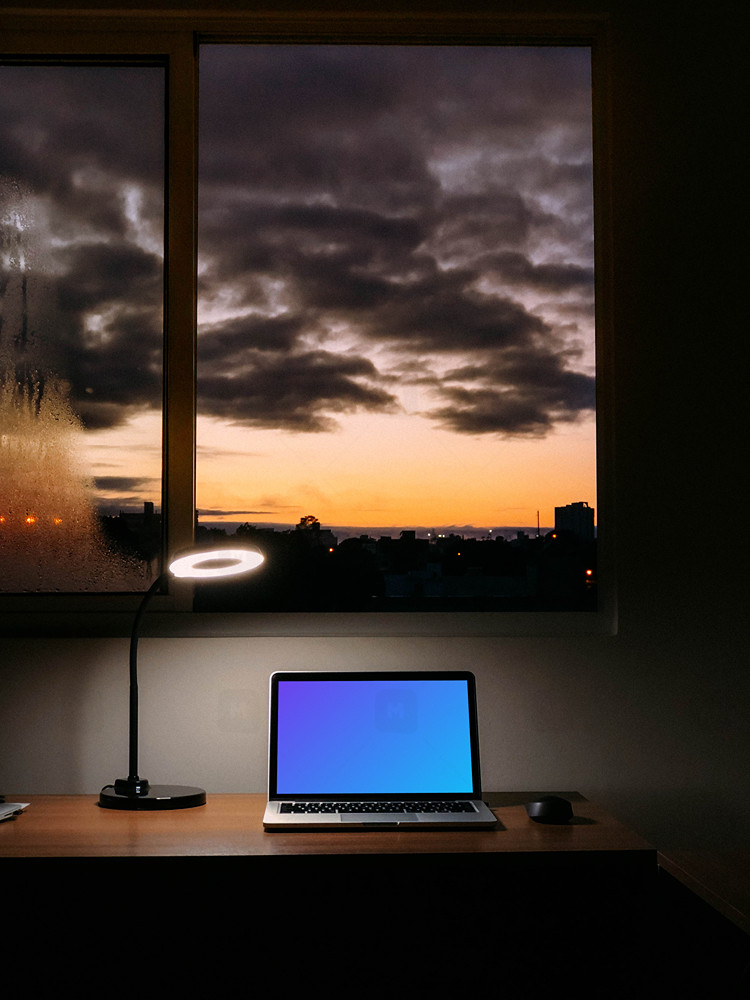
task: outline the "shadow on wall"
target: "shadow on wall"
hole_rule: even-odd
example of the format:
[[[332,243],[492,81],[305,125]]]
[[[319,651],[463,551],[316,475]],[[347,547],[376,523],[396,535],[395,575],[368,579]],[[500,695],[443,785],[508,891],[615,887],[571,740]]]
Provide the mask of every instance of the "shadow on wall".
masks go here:
[[[102,774],[102,785],[117,761],[121,770],[127,762],[127,717],[128,691],[127,640],[109,640],[106,644],[89,640],[65,640],[52,670],[46,648],[41,657],[38,640],[13,639],[3,641],[4,670],[0,670],[0,731],[2,738],[0,757],[0,792],[69,793],[87,789],[92,762]]]

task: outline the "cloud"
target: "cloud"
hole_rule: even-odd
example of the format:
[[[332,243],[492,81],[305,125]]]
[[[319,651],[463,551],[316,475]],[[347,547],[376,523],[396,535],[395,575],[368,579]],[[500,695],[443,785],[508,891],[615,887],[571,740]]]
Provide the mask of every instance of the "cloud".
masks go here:
[[[208,372],[214,364],[224,368],[242,362],[252,351],[289,351],[306,329],[304,316],[264,316],[257,313],[233,318],[225,322],[203,328],[200,344],[201,365]]]
[[[115,516],[124,511],[136,512],[141,513],[144,509],[144,496],[153,496],[158,497],[161,484],[159,479],[143,476],[101,476],[95,478],[94,483],[97,496],[97,508],[99,513],[111,516]]]
[[[154,484],[154,480],[150,477],[128,476],[100,476],[95,479],[95,486],[98,491],[105,493],[116,493],[120,494],[126,492],[137,494],[152,488]]]
[[[0,174],[22,178],[36,195],[50,195],[60,207],[81,206],[84,215],[108,195],[103,179],[155,183],[163,172],[163,96],[165,92],[165,71],[158,67],[3,65],[0,107],[4,142],[0,152]]]
[[[475,272],[436,273],[427,279],[403,285],[395,289],[390,301],[383,307],[382,318],[371,319],[367,332],[375,339],[380,335],[406,352],[430,356],[434,351],[450,355],[492,352],[548,332],[547,323],[519,303],[501,295],[484,295],[474,287]]]
[[[541,379],[536,371],[524,375],[523,371],[491,373],[483,369],[480,374],[483,385],[458,385],[447,382],[438,387],[437,392],[445,401],[446,405],[430,410],[426,414],[444,428],[468,435],[489,434],[503,436],[542,436],[549,432],[556,423],[576,421],[595,408],[595,384],[593,378],[585,374],[557,369],[547,373],[547,381]],[[551,360],[550,369],[555,363]]]
[[[243,364],[227,372],[223,365],[212,373],[205,372],[199,383],[198,401],[201,411],[207,415],[223,417],[231,422],[251,426],[309,432],[334,431],[337,425],[332,414],[351,413],[360,410],[397,411],[396,397],[377,385],[378,373],[372,362],[365,358],[338,355],[323,351],[312,351],[300,354],[271,356],[266,352],[247,351]]]
[[[246,521],[249,518],[266,517],[283,514],[285,509],[285,505],[273,506],[268,509],[256,509],[250,510],[213,508],[205,507],[199,509],[198,513],[204,522],[213,519],[222,519],[227,518]],[[297,511],[296,506],[290,509]]]
[[[589,411],[593,403],[590,366],[571,349],[593,330],[589,71],[585,49],[398,46],[253,46],[206,46],[201,66],[199,412],[246,425],[312,434],[335,430],[350,412],[401,413],[398,379],[416,369],[433,401],[421,414],[460,434],[539,434]],[[162,71],[154,68],[0,67],[0,175],[23,178],[36,228],[39,271],[24,365],[51,363],[70,383],[73,404],[90,430],[121,425],[136,411],[161,407],[163,162]],[[7,260],[0,281],[7,326],[0,333],[0,361],[7,364],[11,320],[20,318],[18,274]],[[5,250],[15,237],[6,225]]]
[[[18,372],[52,372],[69,382],[71,403],[89,430],[123,425],[134,411],[161,408],[163,333],[163,112],[164,72],[156,67],[4,66],[0,68],[0,293],[4,322],[0,335],[0,365]]]
[[[200,327],[201,409],[261,425],[316,432],[337,426],[337,416],[358,409],[398,412],[396,380],[414,368],[436,403],[422,414],[459,433],[540,434],[591,409],[593,380],[573,348],[593,325],[589,79],[584,50],[376,48],[372,47],[211,48],[202,65],[201,226],[202,296],[217,314],[222,304],[244,315]],[[438,374],[452,369],[485,371],[483,385]],[[311,363],[313,345],[325,354],[326,364]]]
[[[560,293],[572,290],[588,291],[593,290],[594,280],[594,267],[570,263],[561,263],[557,262],[536,264],[528,257],[522,253],[509,251],[485,257],[481,261],[482,269],[487,275],[516,286],[521,286],[552,293]]]
[[[153,302],[161,293],[162,268],[160,258],[124,241],[118,242],[111,238],[107,243],[82,244],[69,249],[66,255],[67,273],[57,281],[57,292],[60,308],[67,313],[83,314],[95,310],[99,312],[107,305],[132,299],[143,302],[144,297]]]
[[[422,152],[403,132],[403,74],[388,73],[388,50],[378,46],[386,65],[373,58],[376,49],[333,46],[260,46],[218,46],[204,52],[202,78],[201,174],[204,193],[212,199],[217,189],[226,192],[261,191],[278,201],[309,203],[310,191],[325,191],[339,205],[372,205],[375,200],[384,211],[411,210],[427,187],[436,185],[426,168]]]

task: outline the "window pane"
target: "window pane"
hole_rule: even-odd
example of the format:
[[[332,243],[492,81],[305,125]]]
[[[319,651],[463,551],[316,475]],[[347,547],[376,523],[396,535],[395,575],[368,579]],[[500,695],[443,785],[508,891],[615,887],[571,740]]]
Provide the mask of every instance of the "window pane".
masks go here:
[[[138,591],[148,585],[160,553],[163,316],[164,182],[164,71],[160,66],[0,65],[0,559],[2,592]]]
[[[266,575],[247,584],[237,606],[300,610],[490,610],[594,608],[596,479],[592,166],[590,50],[585,47],[530,47],[255,45],[201,49],[197,498],[201,530],[250,534],[271,554]]]

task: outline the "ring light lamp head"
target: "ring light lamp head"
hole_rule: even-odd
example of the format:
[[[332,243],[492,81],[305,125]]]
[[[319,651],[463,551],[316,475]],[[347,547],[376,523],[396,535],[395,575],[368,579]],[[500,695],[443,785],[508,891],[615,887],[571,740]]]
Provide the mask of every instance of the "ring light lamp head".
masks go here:
[[[173,559],[168,568],[174,577],[185,579],[196,579],[219,578],[243,574],[252,571],[263,563],[264,557],[260,552],[248,549],[215,549],[211,550],[191,552]]]

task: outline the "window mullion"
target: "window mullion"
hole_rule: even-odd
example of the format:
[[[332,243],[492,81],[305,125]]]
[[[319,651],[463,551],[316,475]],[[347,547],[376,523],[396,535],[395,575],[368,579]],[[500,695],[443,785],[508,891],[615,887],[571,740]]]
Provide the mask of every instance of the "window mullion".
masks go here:
[[[197,59],[191,31],[177,35],[170,55],[168,83],[167,166],[166,286],[165,331],[166,344],[164,481],[165,547],[168,555],[189,546],[193,541],[195,514],[195,374],[197,254],[196,223],[197,189]],[[178,595],[178,603],[185,603],[190,595]]]

